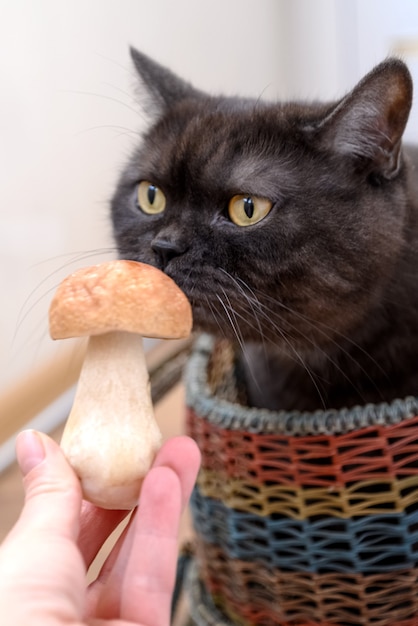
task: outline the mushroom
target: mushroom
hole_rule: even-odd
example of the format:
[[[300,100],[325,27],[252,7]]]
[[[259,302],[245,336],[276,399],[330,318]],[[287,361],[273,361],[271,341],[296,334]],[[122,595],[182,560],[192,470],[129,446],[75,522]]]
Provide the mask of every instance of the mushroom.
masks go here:
[[[64,280],[58,288],[50,306],[49,317],[51,338],[56,339],[88,336],[87,349],[76,392],[74,403],[64,429],[60,446],[80,479],[84,496],[89,501],[103,508],[130,509],[136,505],[142,482],[161,443],[161,434],[154,417],[150,393],[150,385],[144,354],[142,337],[173,339],[187,337],[191,331],[192,321],[191,306],[185,295],[167,275],[154,267],[133,261],[118,260],[79,270]]]

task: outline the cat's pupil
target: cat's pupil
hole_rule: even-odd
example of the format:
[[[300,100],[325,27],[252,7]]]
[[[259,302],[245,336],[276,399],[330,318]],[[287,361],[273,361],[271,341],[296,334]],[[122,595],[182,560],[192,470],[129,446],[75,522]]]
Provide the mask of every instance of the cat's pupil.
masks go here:
[[[148,188],[148,200],[151,206],[152,205],[153,205],[155,200],[157,189],[154,185],[150,185]]]
[[[250,220],[253,216],[254,212],[254,204],[253,200],[249,197],[243,199],[245,213]]]

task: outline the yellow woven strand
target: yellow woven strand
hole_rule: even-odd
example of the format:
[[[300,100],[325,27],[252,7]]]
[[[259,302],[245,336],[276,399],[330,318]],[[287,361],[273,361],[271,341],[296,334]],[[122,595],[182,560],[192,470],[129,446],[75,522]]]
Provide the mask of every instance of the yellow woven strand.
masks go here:
[[[215,471],[204,471],[199,474],[198,485],[203,495],[222,502],[230,508],[250,512],[262,516],[268,516],[274,513],[282,514],[290,518],[300,520],[316,516],[328,516],[346,519],[353,517],[391,513],[401,513],[408,507],[418,502],[418,475],[401,479],[397,481],[385,480],[376,481],[370,480],[361,481],[345,488],[337,486],[333,488],[304,488],[285,485],[260,485],[231,478],[227,479]]]

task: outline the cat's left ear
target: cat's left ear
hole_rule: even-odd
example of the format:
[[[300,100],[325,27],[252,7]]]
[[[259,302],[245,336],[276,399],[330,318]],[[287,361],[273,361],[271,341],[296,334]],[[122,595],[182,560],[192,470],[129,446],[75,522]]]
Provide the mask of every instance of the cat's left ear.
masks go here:
[[[143,53],[131,47],[130,49],[131,57],[142,84],[151,100],[153,107],[153,113],[158,115],[167,110],[177,102],[186,98],[199,96],[200,92],[189,83],[180,78],[168,69],[155,61]]]
[[[320,130],[322,137],[322,145],[338,153],[350,155],[369,166],[374,172],[388,179],[393,178],[399,170],[401,141],[412,103],[412,80],[407,66],[399,59],[393,58],[385,61],[376,67],[344,98],[332,110],[321,123]]]

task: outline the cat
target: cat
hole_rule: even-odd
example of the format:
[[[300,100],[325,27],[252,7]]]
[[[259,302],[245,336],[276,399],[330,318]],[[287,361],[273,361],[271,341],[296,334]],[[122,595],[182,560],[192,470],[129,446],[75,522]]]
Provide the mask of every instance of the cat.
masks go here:
[[[246,382],[249,405],[276,410],[313,410],[345,407],[418,394],[418,176],[418,148],[401,144],[412,101],[412,80],[406,65],[398,58],[388,58],[372,70],[346,95],[334,103],[276,102],[207,95],[134,48],[130,53],[145,94],[150,122],[121,175],[111,203],[113,230],[120,257],[155,265],[173,278],[192,302],[195,329],[230,338],[236,345]]]

